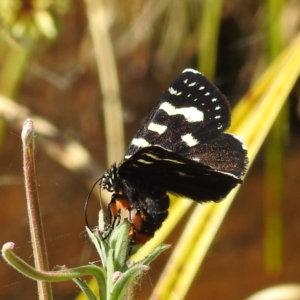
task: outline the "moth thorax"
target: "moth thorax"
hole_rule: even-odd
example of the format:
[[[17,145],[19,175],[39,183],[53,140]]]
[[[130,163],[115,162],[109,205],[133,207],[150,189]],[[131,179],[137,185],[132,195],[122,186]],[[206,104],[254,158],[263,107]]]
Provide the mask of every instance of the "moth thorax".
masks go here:
[[[115,190],[116,185],[118,177],[118,170],[115,164],[113,164],[111,168],[105,172],[100,182],[100,187],[109,191],[110,192],[114,192]]]

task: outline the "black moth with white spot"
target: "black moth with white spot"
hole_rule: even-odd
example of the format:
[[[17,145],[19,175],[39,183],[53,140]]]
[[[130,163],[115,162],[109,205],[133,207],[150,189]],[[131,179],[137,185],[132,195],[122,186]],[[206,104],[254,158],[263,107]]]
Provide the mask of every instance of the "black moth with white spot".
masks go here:
[[[234,135],[224,132],[230,125],[230,107],[228,101],[212,83],[198,71],[186,68],[164,93],[132,141],[125,155],[124,161],[118,166],[114,164],[111,169],[107,171],[101,179],[100,186],[113,193],[109,207],[112,224],[117,217],[116,212],[123,208],[136,212],[131,219],[134,233],[130,235],[135,243],[143,243],[153,237],[156,230],[161,227],[168,214],[169,200],[167,192],[173,194],[185,197],[201,203],[211,201],[217,202],[223,198],[238,184],[242,183],[241,177],[245,174],[247,162],[247,150],[241,139]]]

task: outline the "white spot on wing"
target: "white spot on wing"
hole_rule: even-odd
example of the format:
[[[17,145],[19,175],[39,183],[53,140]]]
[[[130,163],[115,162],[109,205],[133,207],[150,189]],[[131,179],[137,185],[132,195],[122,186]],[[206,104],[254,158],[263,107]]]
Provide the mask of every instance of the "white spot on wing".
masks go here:
[[[186,85],[188,81],[188,79],[185,79],[185,80],[183,81]]]
[[[187,174],[183,172],[178,171],[177,173],[181,176],[186,177],[187,177]]]
[[[218,110],[222,107],[218,106],[214,109],[217,110]]]
[[[181,136],[181,139],[190,147],[192,147],[198,144],[199,143],[198,140],[193,137],[192,134],[188,134]]]
[[[152,154],[146,153],[145,153],[142,155],[147,156],[155,160],[162,160],[160,158]]]
[[[202,73],[198,71],[190,68],[185,68],[187,69],[183,70],[182,74],[183,73],[189,72],[197,74],[201,74]]]
[[[210,93],[208,92],[203,95],[206,96],[210,95]]]
[[[247,146],[242,138],[236,135],[232,134],[230,134],[232,136],[236,139],[241,143],[243,149],[246,150],[247,150]],[[226,133],[228,134],[230,133]]]
[[[132,155],[127,155],[126,154],[125,159],[129,159],[131,156]]]
[[[175,107],[171,104],[167,102],[165,102],[161,104],[159,108],[160,109],[164,110],[168,115],[176,115],[180,114],[184,116],[187,122],[196,122],[203,121],[204,119],[204,115],[202,111],[200,111],[195,107],[191,107],[177,108]]]
[[[213,118],[217,119],[220,119],[221,117],[222,116],[218,115]]]
[[[200,162],[200,158],[196,157],[195,157],[191,159],[198,162]]]
[[[183,93],[179,91],[179,92],[172,87],[171,87],[167,90],[171,93],[170,94],[178,96],[182,94]]]
[[[139,162],[147,164],[151,164],[154,162],[147,161],[142,159],[138,159],[138,163]]]
[[[148,126],[149,131],[150,130],[158,133],[161,134],[165,132],[167,128],[167,126],[154,123],[150,123]]]
[[[228,175],[237,179],[239,179],[241,178],[233,174],[226,172],[224,172],[217,170],[214,171],[216,172]]]
[[[204,86],[200,86],[198,89],[198,90],[202,90],[206,88]]]
[[[179,164],[185,164],[185,163],[180,161],[169,159],[164,159],[166,158],[160,160],[168,161]]]
[[[188,85],[190,87],[191,86],[195,86],[197,83],[198,82],[194,82]]]
[[[146,139],[141,138],[134,138],[131,143],[133,145],[141,147],[146,147],[151,145],[145,140]]]
[[[210,100],[213,102],[217,101],[217,98],[214,98]]]
[[[171,159],[164,158],[160,158],[152,154],[148,153],[145,153],[142,155],[147,156],[155,160],[168,161],[179,164],[186,164],[183,162]]]

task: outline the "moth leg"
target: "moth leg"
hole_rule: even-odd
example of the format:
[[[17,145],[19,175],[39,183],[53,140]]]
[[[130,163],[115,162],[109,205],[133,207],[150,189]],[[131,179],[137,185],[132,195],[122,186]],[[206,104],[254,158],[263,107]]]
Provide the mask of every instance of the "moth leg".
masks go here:
[[[122,206],[122,202],[126,201],[126,197],[122,194],[113,193],[111,197],[111,200],[107,206],[108,218],[109,227],[107,231],[109,232],[104,236],[103,237],[104,240],[108,238],[110,235],[114,227],[119,225],[120,224],[121,216],[120,211],[121,213]],[[117,224],[116,222],[117,220]]]
[[[145,233],[141,233],[141,229],[142,229],[144,222],[145,224],[146,217],[141,208],[138,208],[136,213],[133,218],[131,222],[132,224],[129,230],[128,236],[130,237],[132,246],[133,245],[138,244],[144,244],[150,240],[153,236],[154,235],[149,234],[149,235]]]
[[[108,208],[108,212],[109,222],[110,223],[112,228],[119,225],[121,220],[121,209],[131,210],[130,209],[130,204],[126,196],[122,194],[118,193],[114,193],[111,198],[111,200],[107,207]],[[117,224],[116,222],[117,220]]]
[[[105,231],[105,235],[103,231],[102,235],[102,239],[105,240],[109,237],[112,231],[112,228],[109,224],[109,228],[106,230]]]

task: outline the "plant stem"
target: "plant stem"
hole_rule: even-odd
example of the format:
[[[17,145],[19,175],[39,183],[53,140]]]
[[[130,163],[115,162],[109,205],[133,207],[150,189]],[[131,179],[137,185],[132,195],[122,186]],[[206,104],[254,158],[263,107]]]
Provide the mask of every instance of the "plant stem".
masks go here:
[[[36,178],[35,174],[34,151],[34,131],[33,122],[31,119],[27,119],[24,123],[21,138],[22,136],[23,148],[23,163],[26,195],[27,207],[33,252],[35,268],[40,271],[44,271],[48,270],[48,266],[46,246],[43,232],[43,228],[40,214]],[[49,282],[37,281],[39,297],[40,300],[53,299],[52,294],[51,286]]]
[[[85,0],[86,10],[91,35],[94,47],[96,61],[99,78],[99,83],[101,88],[103,113],[104,117],[106,142],[107,146],[107,162],[112,163],[110,162],[121,160],[125,151],[122,106],[120,95],[120,91],[117,73],[117,69],[114,52],[109,30],[110,28],[112,12],[110,9],[109,1],[102,1]]]

